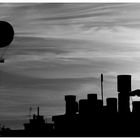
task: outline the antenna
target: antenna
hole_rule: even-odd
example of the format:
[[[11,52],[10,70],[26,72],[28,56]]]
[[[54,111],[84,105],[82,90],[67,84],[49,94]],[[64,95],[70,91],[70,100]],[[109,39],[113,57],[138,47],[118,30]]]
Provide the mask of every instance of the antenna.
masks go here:
[[[103,100],[103,74],[101,74],[101,92],[102,102]]]

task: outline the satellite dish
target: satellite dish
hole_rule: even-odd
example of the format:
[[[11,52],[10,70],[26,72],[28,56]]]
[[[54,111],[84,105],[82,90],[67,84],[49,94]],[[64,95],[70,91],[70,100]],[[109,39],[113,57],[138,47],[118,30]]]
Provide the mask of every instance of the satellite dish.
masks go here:
[[[5,21],[0,21],[0,48],[2,48],[8,46],[12,41],[14,37],[14,30],[12,26],[12,25]]]

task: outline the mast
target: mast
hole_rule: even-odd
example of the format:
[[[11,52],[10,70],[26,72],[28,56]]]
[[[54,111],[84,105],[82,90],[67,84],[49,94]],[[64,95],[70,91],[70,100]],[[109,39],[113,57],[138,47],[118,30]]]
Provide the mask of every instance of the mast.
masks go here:
[[[101,74],[101,96],[103,102],[103,74]]]

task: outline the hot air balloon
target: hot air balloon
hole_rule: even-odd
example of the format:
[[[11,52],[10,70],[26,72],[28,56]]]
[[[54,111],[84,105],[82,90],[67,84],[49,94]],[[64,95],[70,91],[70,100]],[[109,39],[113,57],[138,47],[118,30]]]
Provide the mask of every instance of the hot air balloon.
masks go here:
[[[5,21],[0,21],[0,63],[4,63],[4,56],[8,48],[14,37],[14,30],[11,24]]]

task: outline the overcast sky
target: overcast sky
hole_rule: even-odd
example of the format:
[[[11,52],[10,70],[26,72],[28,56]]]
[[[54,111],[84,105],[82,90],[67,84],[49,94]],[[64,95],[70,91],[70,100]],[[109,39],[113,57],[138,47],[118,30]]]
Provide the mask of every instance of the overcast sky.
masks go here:
[[[46,4],[42,3],[38,4],[21,4],[0,4],[0,20],[4,20],[9,22],[13,25],[15,32],[15,37],[5,56],[6,59],[5,64],[0,64],[0,120],[8,122],[7,126],[16,127],[14,120],[19,120],[20,122],[28,118],[30,104],[33,105],[39,105],[41,109],[41,114],[46,116],[64,113],[65,109],[64,95],[69,94],[77,95],[77,99],[86,98],[87,93],[97,93],[100,99],[100,74],[104,72],[104,94],[105,98],[110,97],[117,97],[116,83],[118,74],[132,74],[132,90],[140,87],[140,3],[122,4],[87,3],[82,4],[70,3],[65,4],[61,3]]]

